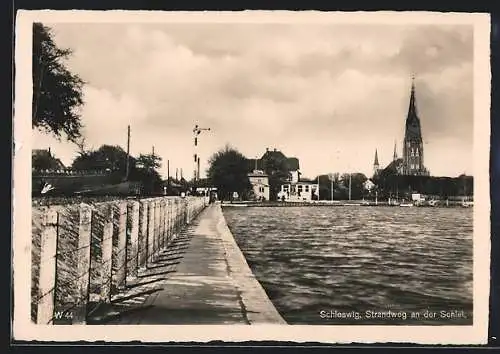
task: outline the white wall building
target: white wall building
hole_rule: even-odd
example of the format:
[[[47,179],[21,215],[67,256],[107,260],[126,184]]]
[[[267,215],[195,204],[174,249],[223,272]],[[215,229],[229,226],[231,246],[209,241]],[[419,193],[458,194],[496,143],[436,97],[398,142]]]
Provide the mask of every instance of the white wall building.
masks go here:
[[[270,189],[268,176],[264,172],[260,170],[254,170],[253,172],[248,174],[248,177],[253,189],[254,194],[257,200],[269,200],[270,196]]]
[[[292,170],[294,171],[290,171],[290,175],[291,183],[297,183],[299,182],[300,172],[297,170]]]
[[[279,191],[278,195],[278,199],[281,201],[293,202],[310,201],[318,197],[318,184],[311,182],[299,182],[301,181],[293,183],[293,182],[286,184],[281,185],[280,193]]]

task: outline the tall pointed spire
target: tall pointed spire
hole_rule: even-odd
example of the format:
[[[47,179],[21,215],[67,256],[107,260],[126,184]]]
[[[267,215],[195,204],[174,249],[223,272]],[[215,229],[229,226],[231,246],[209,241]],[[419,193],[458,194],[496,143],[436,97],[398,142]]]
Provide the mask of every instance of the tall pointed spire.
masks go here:
[[[410,99],[409,104],[408,113],[406,119],[405,140],[410,139],[421,140],[420,120],[417,113],[416,103],[415,86],[415,77],[416,76],[412,75],[412,79]]]
[[[413,73],[412,75],[411,92],[409,106],[408,116],[417,114],[416,108],[415,95],[415,76]]]
[[[393,157],[393,161],[397,160],[397,151],[396,147],[397,143],[396,145],[396,139],[394,142],[394,148]]]
[[[428,175],[428,171],[423,166],[423,156],[424,154],[422,134],[420,119],[417,112],[416,101],[415,79],[415,75],[412,75],[411,91],[408,112],[406,119],[405,130],[405,134],[402,154],[403,160],[403,174],[410,175]]]

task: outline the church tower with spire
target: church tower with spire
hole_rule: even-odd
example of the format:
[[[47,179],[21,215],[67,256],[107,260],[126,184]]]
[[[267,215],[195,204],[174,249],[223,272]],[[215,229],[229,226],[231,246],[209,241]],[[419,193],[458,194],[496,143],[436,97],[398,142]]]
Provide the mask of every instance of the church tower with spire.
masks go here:
[[[410,99],[407,117],[406,116],[405,133],[403,151],[403,174],[408,175],[430,175],[424,166],[424,157],[422,133],[420,121],[417,110],[415,92],[414,75],[412,81]]]

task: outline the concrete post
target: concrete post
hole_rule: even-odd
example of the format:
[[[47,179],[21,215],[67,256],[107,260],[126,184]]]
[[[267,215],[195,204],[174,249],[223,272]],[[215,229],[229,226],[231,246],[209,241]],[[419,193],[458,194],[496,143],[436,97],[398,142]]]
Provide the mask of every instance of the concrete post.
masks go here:
[[[168,242],[169,243],[172,241],[173,237],[173,224],[174,226],[173,217],[173,212],[174,202],[171,198],[169,201],[169,205],[168,209],[169,209],[168,213],[169,217],[168,215],[169,220],[168,221],[169,225]]]
[[[114,257],[114,264],[113,285],[113,289],[118,289],[125,285],[126,269],[126,241],[126,232],[127,210],[127,203],[124,201],[122,201],[117,203],[118,216],[118,226],[117,231],[114,235],[115,239],[113,253]]]
[[[174,201],[174,231],[173,229],[174,236],[174,240],[177,236],[179,227],[179,201],[180,200],[176,199]]]
[[[149,205],[148,201],[140,201],[139,217],[140,221],[138,256],[138,263],[140,267],[146,266],[147,259],[148,255],[147,242],[148,228],[148,205]]]
[[[152,259],[154,251],[154,201],[149,201],[148,206],[148,222],[147,243],[147,261],[148,263],[152,261]]]
[[[164,243],[163,247],[165,248],[168,244],[169,230],[169,225],[168,221],[169,216],[168,211],[169,213],[169,202],[168,198],[165,198],[164,201]]]
[[[49,207],[44,213],[42,223],[41,243],[39,277],[38,292],[37,315],[37,324],[52,324],[52,320],[54,315],[54,298],[56,267],[57,237],[58,215],[57,210]]]
[[[79,221],[78,246],[77,255],[78,263],[75,302],[75,307],[73,313],[73,319],[72,324],[86,324],[87,309],[87,305],[89,297],[90,265],[90,255],[91,249],[90,245],[91,241],[91,228],[92,210],[90,206],[82,203],[79,208],[79,212],[80,216]]]
[[[158,252],[159,248],[160,228],[159,230],[160,224],[160,207],[158,199],[155,199],[154,204],[154,242],[153,259],[156,259],[156,256]]]
[[[189,207],[190,203],[188,198],[185,198],[184,201],[183,206],[185,210],[185,221],[184,221],[186,225],[189,225],[190,221],[190,212]]]
[[[101,250],[102,254],[101,263],[102,270],[101,277],[101,301],[107,302],[111,302],[111,291],[112,269],[112,262],[113,240],[113,205],[107,205],[105,212],[104,217],[103,233],[101,243]]]
[[[160,214],[159,241],[159,249],[161,249],[164,247],[165,235],[165,202],[163,198],[161,198],[159,203],[160,209]]]
[[[139,202],[135,201],[131,201],[129,205],[130,214],[128,216],[130,223],[130,227],[129,238],[127,244],[127,276],[136,277],[138,268],[138,247],[139,225]]]
[[[175,237],[175,227],[176,223],[175,214],[176,210],[175,209],[176,203],[176,199],[172,199],[171,202],[171,212],[170,221],[171,223],[170,228],[171,228],[170,243]]]

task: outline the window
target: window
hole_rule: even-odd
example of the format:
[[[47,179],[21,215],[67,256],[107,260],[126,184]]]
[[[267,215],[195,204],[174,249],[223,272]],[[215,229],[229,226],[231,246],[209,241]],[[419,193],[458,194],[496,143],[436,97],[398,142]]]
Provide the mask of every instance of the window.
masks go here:
[[[415,156],[413,147],[411,150],[411,155],[412,157]]]
[[[305,185],[305,192],[307,192],[308,194],[309,190],[309,185]]]
[[[303,186],[302,185],[298,185],[298,192],[301,193],[303,189]]]
[[[419,153],[418,148],[415,152],[415,156],[419,156]]]

